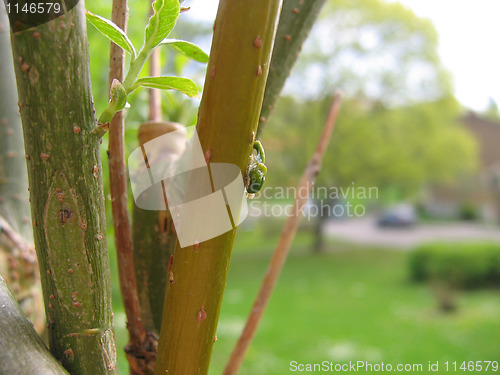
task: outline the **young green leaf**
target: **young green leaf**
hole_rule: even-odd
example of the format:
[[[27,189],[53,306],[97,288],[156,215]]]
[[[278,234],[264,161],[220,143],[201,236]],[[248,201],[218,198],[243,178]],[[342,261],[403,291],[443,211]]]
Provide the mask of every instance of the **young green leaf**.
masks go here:
[[[173,89],[181,92],[185,94],[190,97],[197,97],[199,91],[197,85],[191,80],[186,78],[178,77],[174,77],[165,76],[161,77],[144,77],[137,80],[135,84],[134,89],[140,86],[159,89]]]
[[[124,50],[128,52],[135,58],[136,54],[135,48],[124,31],[111,21],[102,17],[92,13],[87,10],[86,12],[87,20],[99,31],[113,42]]]
[[[183,40],[173,39],[164,39],[159,45],[168,45],[187,56],[199,62],[204,63],[208,63],[209,57],[201,48],[194,44]]]
[[[145,44],[144,49],[149,52],[157,46],[163,39],[167,37],[174,27],[180,12],[180,5],[179,0],[155,0],[153,7],[154,12],[150,19],[145,32]]]

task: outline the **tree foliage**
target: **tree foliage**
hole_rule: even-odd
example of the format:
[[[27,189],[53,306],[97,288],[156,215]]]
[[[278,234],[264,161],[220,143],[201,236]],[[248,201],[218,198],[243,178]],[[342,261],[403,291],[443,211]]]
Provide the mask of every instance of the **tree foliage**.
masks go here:
[[[367,108],[360,102],[352,99],[344,103],[331,147],[327,153],[318,182],[325,185],[347,186],[353,184],[375,186],[381,189],[396,188],[404,194],[416,193],[424,184],[449,182],[473,169],[476,164],[475,160],[476,149],[474,141],[458,121],[460,107],[453,97],[448,97],[432,102],[425,102],[394,109],[380,108]],[[298,102],[295,98],[287,97],[282,99],[272,125],[266,131],[264,140],[267,146],[269,175],[268,183],[275,185],[291,184],[298,176],[307,161],[302,158],[311,152],[314,144],[312,141],[319,130],[327,110],[328,100],[318,101]]]
[[[296,70],[297,79],[293,80],[295,92],[323,96],[331,92],[333,88],[340,88],[349,96],[355,96],[393,106],[424,100],[435,100],[450,92],[450,81],[447,73],[441,64],[437,50],[438,40],[437,32],[430,21],[419,17],[399,3],[388,3],[384,0],[339,0],[328,2],[321,17],[305,47],[304,52]]]
[[[293,184],[307,161],[303,157],[313,151],[314,139],[325,117],[333,88],[343,90],[348,98],[344,103],[331,147],[326,155],[318,183],[330,186],[347,186],[352,184],[377,187],[383,191],[396,189],[403,196],[415,193],[425,184],[449,182],[473,169],[476,164],[476,147],[472,138],[458,122],[461,112],[460,106],[452,94],[448,74],[441,65],[437,49],[437,34],[430,20],[420,18],[399,3],[387,3],[382,0],[338,0],[327,4],[319,22],[314,30],[289,84],[294,95],[283,98],[263,137],[268,154],[268,184],[281,186]]]

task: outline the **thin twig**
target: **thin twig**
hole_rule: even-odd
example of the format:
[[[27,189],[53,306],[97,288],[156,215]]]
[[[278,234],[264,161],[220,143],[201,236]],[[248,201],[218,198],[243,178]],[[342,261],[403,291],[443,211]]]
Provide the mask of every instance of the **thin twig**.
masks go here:
[[[136,282],[136,276],[134,267],[132,241],[128,207],[128,201],[127,180],[124,144],[124,112],[117,112],[110,124],[109,145],[108,151],[110,175],[110,188],[112,200],[112,209],[115,239],[117,254],[120,285],[127,319],[127,323],[130,339],[126,349],[133,374],[137,367],[135,363],[136,359],[134,354],[140,351],[146,339],[146,335],[141,318],[141,313]],[[115,78],[123,83],[125,67],[125,52],[112,42],[110,54],[110,84]],[[112,21],[119,27],[126,31],[128,15],[128,0],[113,0]]]
[[[161,109],[161,91],[158,89],[149,89],[149,121],[159,122],[162,120]],[[161,76],[160,53],[159,49],[155,49],[152,54],[150,58],[150,76],[154,77]]]
[[[33,374],[70,375],[49,351],[33,328],[31,323],[22,311],[20,306],[0,275],[0,335],[2,338],[0,341],[0,374],[14,374],[18,373]]]
[[[23,272],[22,277],[23,283],[23,287],[21,291],[15,291],[15,296],[22,305],[22,307],[28,317],[30,317],[36,331],[41,334],[45,329],[46,322],[40,286],[40,278],[37,257],[35,249],[33,245],[26,242],[18,232],[16,232],[4,218],[0,215],[0,245],[4,244],[15,261],[15,268],[11,263],[11,267],[15,270],[16,274],[19,274],[19,266],[22,265]],[[24,299],[28,300],[31,299],[32,303],[22,304]],[[20,280],[11,279],[12,283],[11,287]],[[31,282],[31,286],[28,288],[29,293],[24,292]],[[26,281],[30,280],[30,283]]]
[[[24,240],[10,225],[1,215],[0,217],[0,233],[4,233],[6,237],[12,244],[16,248],[24,255],[30,257],[26,260],[32,261],[34,265],[37,263],[35,251],[33,246],[27,244]]]
[[[306,203],[308,194],[301,193],[297,197],[291,213],[283,229],[277,246],[270,263],[266,274],[243,331],[232,353],[224,372],[224,375],[233,375],[237,374],[256,331],[270,297],[275,286],[287,256],[301,218],[301,213],[302,209]],[[334,96],[323,130],[322,134],[314,154],[307,165],[300,182],[298,190],[301,192],[305,190],[309,193],[316,176],[320,169],[322,160],[334,127],[341,104],[342,96],[338,91]]]

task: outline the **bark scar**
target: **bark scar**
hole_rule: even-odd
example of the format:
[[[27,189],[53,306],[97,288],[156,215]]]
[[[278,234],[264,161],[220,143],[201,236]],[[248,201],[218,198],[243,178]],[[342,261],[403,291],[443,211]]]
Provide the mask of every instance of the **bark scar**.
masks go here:
[[[80,223],[85,221],[81,214],[75,191],[71,188],[67,178],[62,171],[56,171],[50,186],[44,214],[44,228],[47,245],[47,255],[52,278],[58,297],[51,305],[62,314],[69,314],[83,326],[94,320],[94,306],[87,306],[94,303],[94,299],[91,293],[93,283],[91,278],[90,265],[85,243],[85,232]],[[86,307],[82,309],[74,308],[81,305]],[[74,297],[79,296],[77,301]]]

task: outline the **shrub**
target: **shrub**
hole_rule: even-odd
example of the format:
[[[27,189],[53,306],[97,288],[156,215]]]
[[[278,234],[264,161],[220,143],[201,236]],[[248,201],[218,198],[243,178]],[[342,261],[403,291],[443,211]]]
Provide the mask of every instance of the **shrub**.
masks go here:
[[[459,218],[462,220],[469,221],[473,221],[478,219],[479,215],[476,205],[473,204],[469,202],[464,202],[460,205],[459,210]]]
[[[409,263],[411,278],[415,281],[437,281],[444,282],[455,288],[472,288],[500,286],[500,245],[489,243],[433,243],[420,246],[413,250],[409,259]]]

